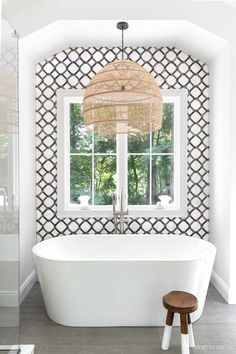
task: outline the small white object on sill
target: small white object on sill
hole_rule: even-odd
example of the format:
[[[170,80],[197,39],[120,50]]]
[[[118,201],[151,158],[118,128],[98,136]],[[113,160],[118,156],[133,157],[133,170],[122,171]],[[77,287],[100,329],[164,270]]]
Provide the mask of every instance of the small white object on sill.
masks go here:
[[[82,196],[78,197],[78,199],[80,202],[80,209],[83,210],[89,210],[90,208],[90,207],[88,203],[90,199],[90,196],[86,195],[80,195]]]
[[[172,198],[168,195],[162,195],[157,198],[161,201],[160,204],[161,205],[164,207],[168,206]]]

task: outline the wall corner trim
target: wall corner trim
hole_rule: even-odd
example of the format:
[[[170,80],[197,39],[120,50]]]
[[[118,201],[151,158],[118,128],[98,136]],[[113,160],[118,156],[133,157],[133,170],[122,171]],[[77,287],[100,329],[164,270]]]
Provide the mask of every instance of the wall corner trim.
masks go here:
[[[230,288],[214,270],[212,273],[211,281],[214,286],[222,296],[228,304],[236,304],[236,297],[231,295],[231,290]]]
[[[37,271],[33,270],[20,287],[20,303],[22,303],[22,302],[25,298],[35,283],[36,281],[36,272]]]
[[[34,354],[34,351],[35,345],[20,345],[20,353],[23,354]],[[4,352],[9,352],[9,346],[7,345],[0,345],[0,350],[4,350]],[[10,351],[18,352],[19,348],[18,345],[13,345],[10,349]]]
[[[19,298],[19,292],[15,290],[11,291],[7,290],[8,291],[0,291],[0,306],[6,307],[13,307],[18,306]],[[36,272],[37,271],[33,270],[20,287],[20,303],[22,303],[22,302],[29,292],[35,283],[37,278],[36,276]],[[2,348],[0,345],[0,349]]]
[[[35,345],[22,345],[21,348],[21,354],[34,354],[34,351]]]

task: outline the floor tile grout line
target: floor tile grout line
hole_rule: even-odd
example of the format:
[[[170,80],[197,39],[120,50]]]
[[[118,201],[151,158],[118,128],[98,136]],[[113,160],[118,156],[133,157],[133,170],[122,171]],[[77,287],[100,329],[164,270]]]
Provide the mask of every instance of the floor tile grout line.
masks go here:
[[[214,301],[211,295],[210,296],[210,292],[208,291],[206,299],[206,301],[208,296],[212,302],[213,301]]]
[[[42,344],[40,344],[38,352],[34,354],[40,354],[42,346]]]
[[[83,331],[82,341],[81,346],[84,346],[86,335],[86,328],[84,328]]]
[[[13,337],[12,336],[14,332],[14,328],[11,328],[8,334],[7,335],[7,336],[5,339],[7,345],[9,339]]]

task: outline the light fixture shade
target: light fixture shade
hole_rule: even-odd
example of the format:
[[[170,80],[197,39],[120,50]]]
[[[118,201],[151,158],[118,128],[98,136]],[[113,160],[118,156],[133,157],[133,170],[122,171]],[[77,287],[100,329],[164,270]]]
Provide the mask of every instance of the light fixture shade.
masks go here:
[[[115,60],[104,67],[92,78],[85,91],[83,106],[83,112],[85,125],[91,130],[97,133],[104,134],[113,134],[136,133],[155,131],[160,130],[162,123],[162,98],[161,91],[157,83],[151,74],[145,69],[135,62],[128,60]]]

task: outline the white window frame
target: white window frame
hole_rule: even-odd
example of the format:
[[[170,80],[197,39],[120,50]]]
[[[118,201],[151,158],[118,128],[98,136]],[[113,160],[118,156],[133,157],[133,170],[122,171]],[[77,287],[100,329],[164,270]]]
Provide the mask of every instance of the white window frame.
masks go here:
[[[163,102],[174,102],[174,118],[174,203],[172,203],[162,209],[155,207],[155,205],[129,205],[129,216],[134,217],[183,217],[187,216],[187,91],[184,89],[170,89],[166,90],[162,90]],[[90,206],[89,210],[81,210],[79,205],[70,203],[70,130],[69,104],[73,98],[74,103],[83,103],[83,89],[69,90],[59,89],[57,92],[57,175],[58,179],[57,188],[57,217],[112,217],[112,206]],[[121,189],[127,197],[127,180],[128,176],[127,165],[121,157],[125,150],[127,151],[127,136],[123,135],[117,135],[117,150],[121,151],[117,155],[117,167],[123,171],[118,182],[117,189],[117,194]]]

